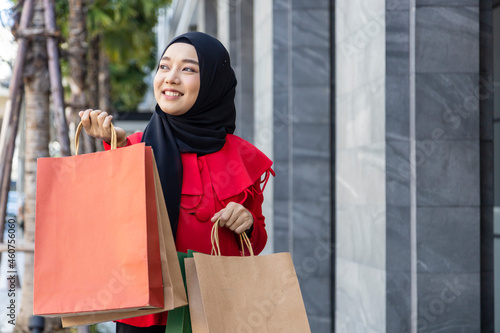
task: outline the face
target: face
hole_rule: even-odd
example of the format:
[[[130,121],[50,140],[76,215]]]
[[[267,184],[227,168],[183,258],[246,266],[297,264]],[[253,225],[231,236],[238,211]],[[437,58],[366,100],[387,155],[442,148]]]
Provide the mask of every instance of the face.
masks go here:
[[[160,62],[159,67],[154,79],[154,91],[156,100],[158,104],[165,113],[172,115],[181,115],[187,112],[194,104],[197,98],[200,87],[200,79],[198,58],[194,46],[184,43],[175,43],[167,48]]]

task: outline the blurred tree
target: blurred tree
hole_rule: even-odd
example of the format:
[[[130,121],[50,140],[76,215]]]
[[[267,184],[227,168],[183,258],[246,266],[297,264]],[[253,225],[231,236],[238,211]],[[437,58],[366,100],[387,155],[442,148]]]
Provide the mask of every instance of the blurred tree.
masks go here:
[[[155,37],[153,29],[156,24],[158,8],[168,3],[164,0],[71,0],[69,2],[57,0],[58,23],[63,36],[69,42],[65,50],[68,57],[63,68],[73,94],[71,105],[77,109],[84,106],[114,110],[134,109],[141,100],[146,88],[142,80],[155,63]],[[36,183],[36,159],[49,156],[48,146],[50,135],[49,93],[46,38],[43,33],[30,36],[24,74],[26,125],[25,171],[25,242],[34,243]],[[23,279],[23,293],[20,310],[15,330],[19,332],[28,332],[28,319],[32,315],[33,297],[33,254],[27,253],[25,257],[25,269]],[[34,0],[35,5],[31,28],[44,30],[45,26],[44,21],[42,0]],[[89,95],[97,91],[97,98]],[[95,84],[97,88],[90,89],[90,84]],[[90,92],[87,97],[84,92]]]
[[[143,78],[155,67],[155,35],[153,30],[157,22],[158,9],[167,5],[170,1],[162,0],[70,0],[67,6],[65,2],[59,2],[58,8],[60,12],[59,22],[63,34],[68,40],[67,50],[68,58],[67,74],[69,79],[72,96],[71,101],[74,112],[88,108],[99,109],[109,112],[135,110],[142,99],[147,88]],[[84,152],[94,151],[96,144],[89,138],[85,138],[84,143]],[[82,79],[86,68],[86,80]],[[86,90],[86,95],[80,92]]]
[[[106,92],[111,98],[113,109],[123,111],[134,110],[142,99],[147,87],[143,80],[156,63],[155,54],[155,35],[153,30],[157,22],[157,13],[159,8],[166,5],[169,1],[161,0],[125,0],[119,1],[95,0],[89,8],[89,29],[92,34],[100,34],[102,47],[104,55],[108,57],[110,65],[102,69],[100,75],[109,77],[111,85],[101,89],[101,94]],[[104,72],[109,69],[109,75]]]
[[[161,0],[95,0],[89,5],[88,26],[90,37],[94,38],[99,34],[102,53],[100,55],[101,63],[99,76],[101,103],[106,96],[111,101],[112,109],[122,111],[134,110],[142,99],[147,87],[143,82],[144,77],[149,73],[156,63],[155,54],[155,35],[153,30],[157,22],[158,9],[166,5],[171,1]],[[105,109],[105,102],[100,108]]]
[[[70,103],[72,110],[72,117],[78,111],[86,108],[87,104],[85,96],[86,86],[85,82],[87,74],[87,20],[87,0],[70,0],[66,2],[59,1],[59,11],[62,11],[63,5],[68,4],[69,8],[69,18],[66,22],[63,17],[59,20],[64,20],[64,24],[60,24],[61,28],[68,27],[63,32],[68,38],[68,48],[67,57],[68,65],[71,71],[69,71],[67,80],[71,91],[71,96]]]
[[[49,129],[50,125],[49,104],[50,85],[48,84],[49,78],[47,58],[47,49],[46,38],[42,35],[30,36],[27,51],[23,75],[25,90],[26,139],[25,154],[25,213],[24,242],[33,243],[35,236],[35,210],[36,188],[36,166],[38,158],[49,156],[48,146],[49,142]],[[33,312],[33,253],[27,252],[25,256],[25,268],[22,283],[23,292],[20,311],[17,321],[16,331],[28,332],[28,321]],[[29,28],[44,30],[43,0],[34,0],[34,6],[33,17]]]
[[[71,120],[77,125],[79,121],[78,112],[89,107],[89,102],[94,102],[89,96],[93,93],[93,89],[87,89],[92,86],[87,85],[87,76],[92,72],[87,70],[88,61],[87,60],[87,52],[96,52],[91,44],[90,50],[87,46],[87,0],[70,0],[66,3],[69,5],[69,18],[66,22],[64,15],[61,15],[62,29],[68,36],[68,65],[69,71],[68,80],[71,92]],[[83,137],[83,148],[84,152],[91,152],[95,151],[96,144],[94,139],[84,134]],[[59,5],[61,9],[65,9],[66,1]],[[67,27],[67,31],[63,28]]]

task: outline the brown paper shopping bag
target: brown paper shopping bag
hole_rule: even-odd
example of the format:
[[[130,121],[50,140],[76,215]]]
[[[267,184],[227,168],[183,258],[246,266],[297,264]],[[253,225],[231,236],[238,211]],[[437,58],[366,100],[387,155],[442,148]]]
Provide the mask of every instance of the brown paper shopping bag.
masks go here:
[[[151,149],[142,144],[126,148],[91,154],[58,158],[42,158],[38,160],[37,173],[37,193],[34,274],[34,315],[63,316],[79,313],[146,308],[163,308],[164,302],[154,176]]]
[[[293,263],[289,253],[280,253],[261,256],[235,257],[194,253],[192,258],[185,258],[186,280],[188,292],[190,313],[193,333],[251,333],[305,333],[310,332],[308,321]],[[219,223],[214,223],[214,228],[216,231]],[[251,248],[247,238],[246,244]],[[218,243],[215,238],[214,244]]]
[[[159,177],[153,154],[153,166],[157,208],[158,221],[160,233],[160,247],[162,271],[164,290],[164,307],[161,309],[153,309],[119,312],[97,313],[81,316],[71,316],[62,318],[62,323],[64,327],[80,325],[86,325],[101,322],[127,318],[161,312],[187,305],[187,299],[174,241]]]

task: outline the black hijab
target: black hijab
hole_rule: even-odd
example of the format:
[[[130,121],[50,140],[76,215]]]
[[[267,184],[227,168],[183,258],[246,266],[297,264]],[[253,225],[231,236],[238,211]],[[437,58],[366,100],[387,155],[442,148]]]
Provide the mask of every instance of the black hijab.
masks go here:
[[[182,164],[180,153],[195,153],[200,156],[216,152],[222,148],[225,143],[226,133],[233,133],[235,128],[235,107],[234,102],[236,79],[234,72],[230,65],[229,54],[223,45],[216,39],[206,34],[199,32],[188,32],[173,39],[165,49],[162,56],[169,46],[175,43],[186,43],[194,46],[197,53],[200,72],[200,88],[197,99],[191,109],[181,115],[170,115],[162,111],[159,105],[155,106],[155,111],[142,136],[142,141],[153,148],[174,237],[176,236],[179,215],[182,183]]]

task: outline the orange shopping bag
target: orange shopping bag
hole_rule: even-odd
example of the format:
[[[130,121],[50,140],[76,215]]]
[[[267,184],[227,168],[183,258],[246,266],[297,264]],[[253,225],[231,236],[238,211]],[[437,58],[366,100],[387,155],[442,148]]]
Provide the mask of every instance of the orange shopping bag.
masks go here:
[[[140,144],[125,148],[77,156],[57,158],[42,158],[38,160],[34,277],[34,315],[63,316],[88,313],[149,308],[164,308],[164,296],[156,201],[155,181],[151,148]],[[81,123],[77,135],[81,130]]]
[[[145,309],[124,311],[106,312],[94,312],[90,314],[66,316],[62,318],[63,327],[92,324],[94,323],[114,320],[156,313],[170,310],[187,305],[187,299],[183,280],[172,232],[157,168],[156,167],[156,162],[153,162],[157,207],[158,225],[160,237],[160,250],[162,269],[164,300],[164,307],[161,309]]]

